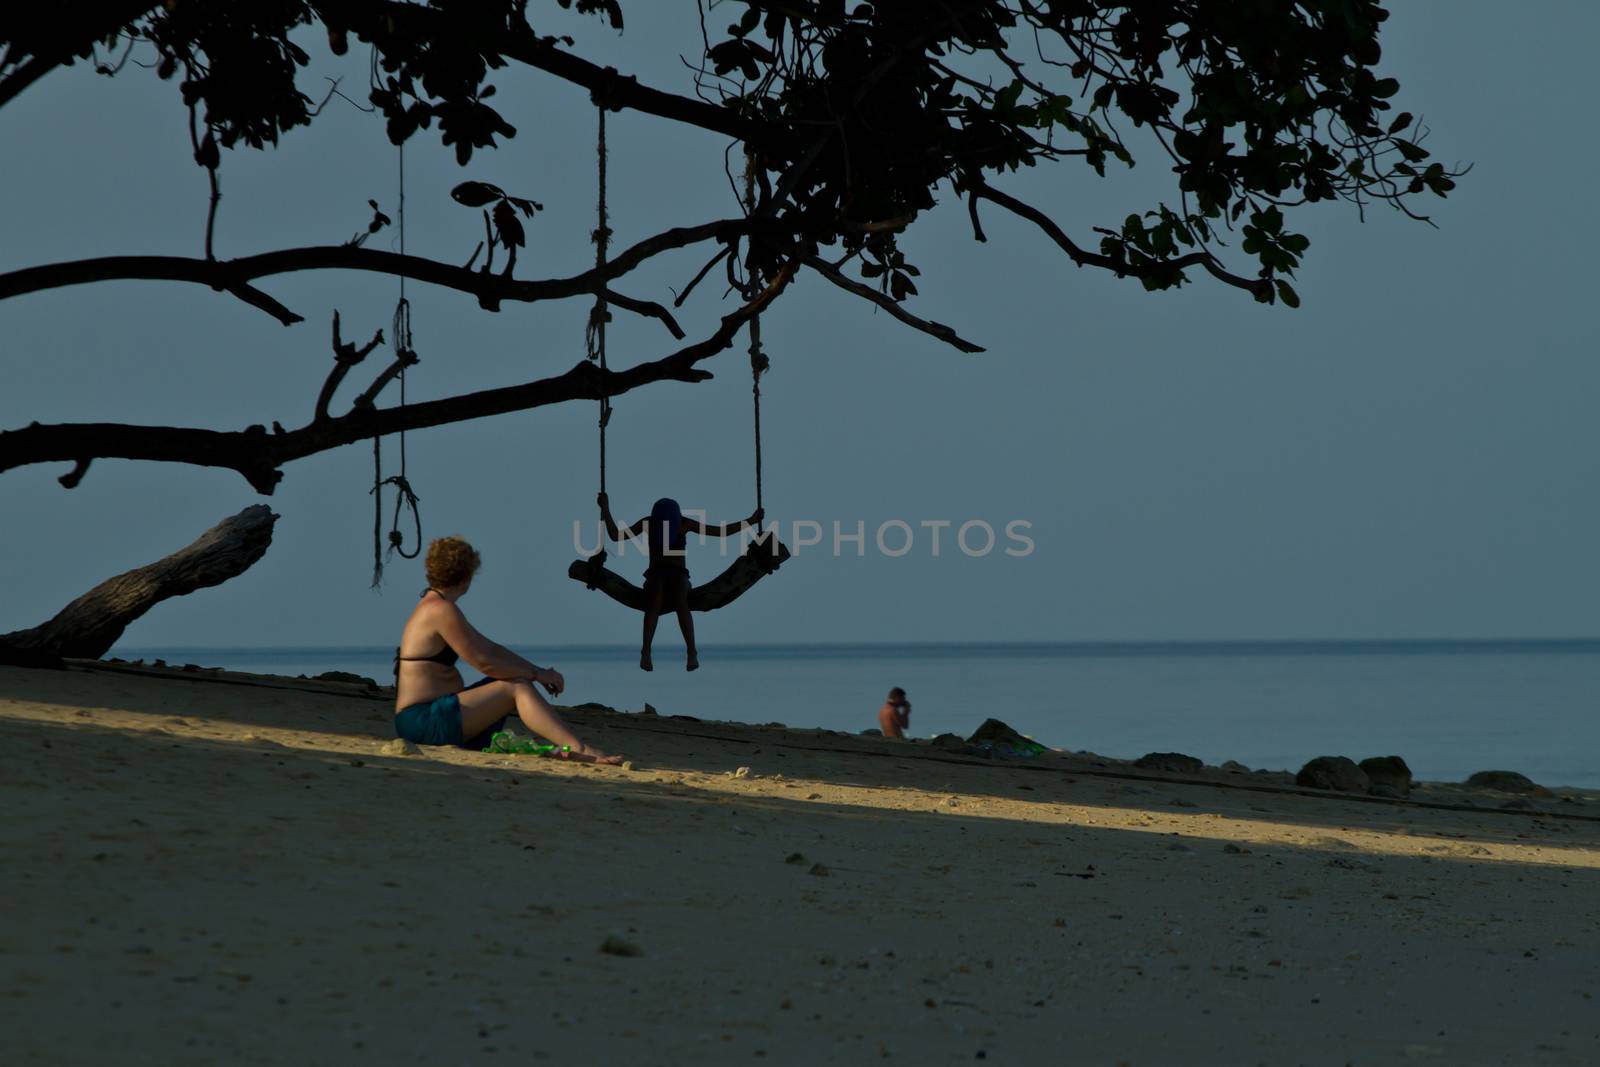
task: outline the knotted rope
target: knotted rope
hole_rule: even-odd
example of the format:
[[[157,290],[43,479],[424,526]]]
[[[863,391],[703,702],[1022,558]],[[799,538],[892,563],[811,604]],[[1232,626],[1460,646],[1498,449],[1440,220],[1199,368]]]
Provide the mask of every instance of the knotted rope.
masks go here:
[[[415,559],[421,553],[422,539],[419,500],[408,479],[406,433],[403,428],[399,433],[400,469],[398,474],[384,479],[382,471],[381,436],[373,437],[374,483],[369,495],[374,497],[373,558],[372,588],[380,587],[386,556],[397,553],[404,559]],[[391,335],[397,359],[401,365],[398,375],[401,409],[406,406],[406,368],[417,360],[413,344],[409,301],[406,296],[406,276],[402,263],[399,279],[399,298],[393,315]],[[403,261],[406,251],[405,176],[404,149],[402,144],[398,150],[398,204],[397,221],[400,253]],[[395,506],[387,539],[387,555],[384,550],[382,529],[383,511],[383,488],[388,484],[396,488]],[[408,507],[412,513],[414,525],[414,540],[410,551],[406,550],[400,524],[402,510]]]

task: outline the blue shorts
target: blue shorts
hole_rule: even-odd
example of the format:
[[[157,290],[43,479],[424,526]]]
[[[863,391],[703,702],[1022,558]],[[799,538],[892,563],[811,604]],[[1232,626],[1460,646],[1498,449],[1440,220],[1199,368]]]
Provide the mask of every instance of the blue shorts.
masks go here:
[[[396,736],[419,745],[454,746],[472,749],[481,749],[487,746],[494,732],[502,730],[508,716],[498,720],[480,733],[469,739],[463,737],[463,724],[458,694],[449,694],[430,701],[407,706],[394,716],[394,727]],[[486,678],[465,688],[471,689],[488,684],[495,679]]]

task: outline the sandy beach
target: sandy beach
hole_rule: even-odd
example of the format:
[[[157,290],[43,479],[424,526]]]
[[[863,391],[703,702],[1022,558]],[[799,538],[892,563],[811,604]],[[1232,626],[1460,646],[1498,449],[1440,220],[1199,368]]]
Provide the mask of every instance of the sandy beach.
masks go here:
[[[1119,1064],[1595,1064],[1600,1052],[1600,799],[1571,791],[1531,798],[1426,784],[1405,801],[1320,794],[1251,773],[1151,774],[1115,760],[1058,754],[1004,763],[874,738],[590,709],[566,712],[583,735],[632,761],[628,770],[442,749],[392,754],[389,704],[355,685],[79,667],[63,672],[0,668],[0,773],[5,805],[0,1010],[8,1063],[933,1062]]]

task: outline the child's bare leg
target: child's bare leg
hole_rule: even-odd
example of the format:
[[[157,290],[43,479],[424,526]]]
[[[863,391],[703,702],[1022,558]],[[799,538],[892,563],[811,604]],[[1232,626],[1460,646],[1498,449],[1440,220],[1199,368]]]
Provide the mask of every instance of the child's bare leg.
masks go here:
[[[640,661],[641,670],[653,671],[651,651],[659,617],[663,604],[663,590],[661,582],[646,580],[646,608],[644,616],[642,647]]]
[[[699,665],[691,610],[688,605],[688,582],[683,580],[677,588],[675,608],[686,648],[687,656],[686,669],[690,671],[698,669]]]

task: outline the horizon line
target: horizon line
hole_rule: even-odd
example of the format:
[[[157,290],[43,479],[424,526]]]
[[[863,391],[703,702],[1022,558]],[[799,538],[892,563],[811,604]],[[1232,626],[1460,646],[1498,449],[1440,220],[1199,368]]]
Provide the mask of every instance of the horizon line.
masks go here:
[[[1039,649],[1217,648],[1450,647],[1473,646],[1600,646],[1600,636],[1565,636],[1561,637],[1470,637],[1236,638],[994,640],[851,641],[717,642],[704,645],[708,648],[750,650],[783,649],[875,648],[888,649],[946,648]],[[315,650],[338,651],[386,649],[389,645],[210,645],[176,642],[130,645],[124,651],[155,651],[165,648],[216,651],[278,651]],[[517,643],[553,649],[628,649],[636,646],[637,642]]]

